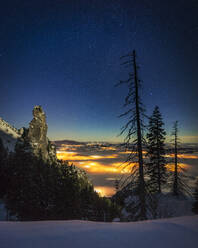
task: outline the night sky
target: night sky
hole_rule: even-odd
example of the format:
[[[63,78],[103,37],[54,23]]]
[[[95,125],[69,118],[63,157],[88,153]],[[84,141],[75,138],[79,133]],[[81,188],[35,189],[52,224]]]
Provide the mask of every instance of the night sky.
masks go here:
[[[185,137],[182,141],[189,142],[198,142],[198,108],[197,104],[198,88],[198,2],[193,0],[159,1],[150,0],[145,1],[119,0],[83,0],[79,1],[71,0],[52,0],[45,1],[10,0],[1,2],[0,16],[0,116],[4,119],[18,128],[28,125],[32,118],[32,110],[34,105],[41,105],[46,113],[49,128],[48,135],[52,140],[63,139],[70,139],[84,141],[122,141],[123,137],[116,137],[124,121],[116,117],[124,111],[122,107],[127,90],[124,86],[119,88],[113,86],[120,81],[127,78],[129,70],[120,65],[120,57],[136,48],[140,69],[139,74],[143,82],[142,100],[147,110],[147,115],[151,114],[155,105],[159,105],[169,135],[173,122],[177,119],[180,123],[180,135]]]

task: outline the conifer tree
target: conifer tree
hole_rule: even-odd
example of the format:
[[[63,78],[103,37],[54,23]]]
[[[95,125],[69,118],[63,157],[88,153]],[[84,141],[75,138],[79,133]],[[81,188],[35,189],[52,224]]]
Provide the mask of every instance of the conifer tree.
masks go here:
[[[85,218],[93,221],[92,217],[98,215],[98,220],[103,220],[103,209],[110,215],[109,220],[111,220],[120,212],[116,205],[107,203],[96,193],[85,172],[78,169],[73,165],[69,165],[68,162],[64,162],[48,163],[43,161],[41,157],[39,158],[35,156],[30,152],[24,151],[23,147],[18,146],[15,153],[9,155],[4,174],[7,182],[5,190],[4,198],[6,206],[10,214],[15,216],[22,221],[40,220],[69,219],[78,219]]]
[[[122,57],[123,58],[127,57],[129,59],[122,64],[125,65],[130,66],[132,72],[129,73],[129,77],[126,81],[122,81],[117,85],[122,84],[126,84],[128,88],[128,93],[125,99],[124,107],[129,109],[119,117],[127,116],[128,118],[127,124],[123,126],[120,134],[127,133],[126,136],[125,141],[127,149],[131,151],[131,153],[127,159],[125,166],[131,167],[131,164],[134,163],[134,159],[136,159],[137,165],[132,171],[131,181],[135,181],[135,192],[133,189],[133,194],[135,193],[135,199],[137,198],[132,205],[132,210],[131,208],[132,216],[133,220],[142,220],[147,218],[146,196],[146,192],[144,176],[143,148],[143,135],[144,123],[143,125],[144,110],[140,96],[140,92],[141,82],[138,75],[138,68],[136,61],[136,53],[134,49],[133,53]]]
[[[7,150],[5,149],[2,141],[0,137],[0,199],[4,197],[6,189],[7,180],[6,179],[6,167],[8,155]]]
[[[163,127],[164,125],[160,111],[158,106],[156,106],[151,117],[149,119],[149,123],[147,137],[147,157],[149,158],[149,162],[147,164],[147,173],[149,178],[148,181],[148,185],[150,192],[155,193],[161,193],[162,189],[162,185],[166,183],[167,176],[166,169],[166,161],[164,157],[165,153],[165,137],[166,133]]]

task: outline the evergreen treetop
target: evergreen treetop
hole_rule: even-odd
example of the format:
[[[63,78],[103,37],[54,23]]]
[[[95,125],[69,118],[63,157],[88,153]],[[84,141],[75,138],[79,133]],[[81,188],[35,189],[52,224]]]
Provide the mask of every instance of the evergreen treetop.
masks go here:
[[[149,119],[147,138],[148,145],[147,146],[147,156],[149,160],[147,164],[147,173],[149,177],[148,182],[149,189],[152,193],[156,192],[161,193],[162,189],[162,185],[166,183],[167,176],[166,169],[166,161],[164,156],[165,154],[165,138],[166,133],[163,127],[164,125],[160,111],[158,106],[156,106],[151,117]]]

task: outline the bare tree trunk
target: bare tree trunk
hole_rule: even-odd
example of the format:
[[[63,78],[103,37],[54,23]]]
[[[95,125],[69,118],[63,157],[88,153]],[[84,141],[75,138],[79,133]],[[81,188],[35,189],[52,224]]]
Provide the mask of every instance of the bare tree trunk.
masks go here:
[[[136,119],[137,129],[137,136],[138,154],[139,172],[139,181],[140,199],[140,204],[141,208],[140,213],[142,219],[146,219],[146,211],[145,192],[145,187],[144,174],[143,165],[142,146],[142,138],[140,118],[139,103],[138,81],[137,71],[136,60],[136,54],[134,49],[133,54],[133,62],[134,72],[135,90],[135,96],[136,100],[135,104],[136,110],[136,115],[137,121]]]
[[[176,123],[175,132],[174,147],[174,156],[175,154],[174,158],[175,160],[174,175],[174,190],[173,188],[174,195],[178,195],[178,164],[177,153],[178,155],[177,146],[177,125]]]
[[[158,193],[161,193],[161,182],[160,169],[159,160],[158,162],[158,166],[157,164],[158,168]],[[159,155],[158,156],[159,158]]]
[[[160,161],[159,146],[159,135],[158,137],[159,133],[159,129],[158,122],[157,123],[157,132],[158,130],[157,137],[157,152],[158,160],[157,164],[158,174],[158,193],[161,193],[161,179],[160,168],[159,159]]]

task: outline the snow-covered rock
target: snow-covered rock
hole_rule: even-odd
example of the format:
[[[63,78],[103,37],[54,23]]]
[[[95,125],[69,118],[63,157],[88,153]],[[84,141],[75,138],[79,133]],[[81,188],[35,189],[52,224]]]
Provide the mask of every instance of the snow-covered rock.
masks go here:
[[[0,137],[2,140],[4,146],[9,152],[13,152],[15,148],[16,143],[17,141],[21,136],[20,130],[17,129],[1,118],[0,119]]]
[[[25,248],[35,247],[38,248],[55,248],[59,247],[78,248],[128,248],[132,247],[141,248],[196,248],[198,243],[198,216],[192,216],[188,217],[182,217],[151,221],[134,222],[126,223],[103,223],[83,221],[56,221],[34,222],[0,222],[0,248],[14,248],[16,247]]]

